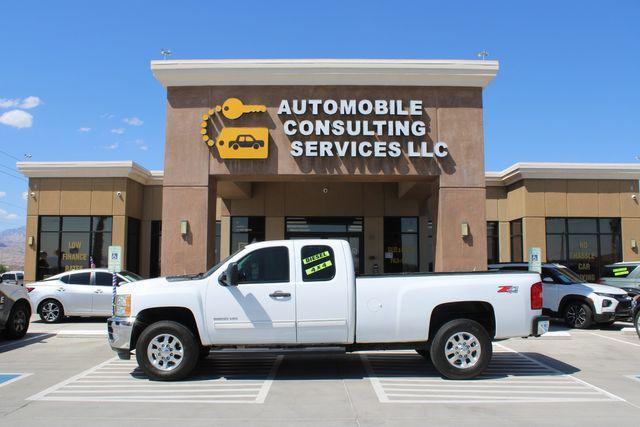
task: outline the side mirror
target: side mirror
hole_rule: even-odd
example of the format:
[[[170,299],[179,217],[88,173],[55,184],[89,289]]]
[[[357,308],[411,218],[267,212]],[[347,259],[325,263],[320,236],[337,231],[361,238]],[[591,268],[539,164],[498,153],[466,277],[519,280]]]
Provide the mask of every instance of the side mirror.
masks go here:
[[[238,270],[237,263],[233,262],[228,265],[226,272],[226,277],[227,285],[230,286],[237,286],[238,284]]]
[[[554,278],[548,277],[546,277],[541,280],[545,283],[549,283],[551,284],[555,283],[553,279]]]
[[[117,285],[118,287],[128,283],[129,282],[123,281],[121,281],[117,283]]]

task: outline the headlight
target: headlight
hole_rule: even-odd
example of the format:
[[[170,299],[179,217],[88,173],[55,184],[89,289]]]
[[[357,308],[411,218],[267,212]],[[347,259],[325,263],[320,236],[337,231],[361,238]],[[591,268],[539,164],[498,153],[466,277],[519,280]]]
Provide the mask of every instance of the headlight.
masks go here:
[[[620,296],[619,295],[613,294],[603,293],[595,292],[595,294],[601,296],[601,297],[605,297],[609,298],[616,299]]]
[[[114,316],[123,317],[130,317],[131,313],[131,294],[125,294],[123,295],[116,295],[115,302],[113,309]]]

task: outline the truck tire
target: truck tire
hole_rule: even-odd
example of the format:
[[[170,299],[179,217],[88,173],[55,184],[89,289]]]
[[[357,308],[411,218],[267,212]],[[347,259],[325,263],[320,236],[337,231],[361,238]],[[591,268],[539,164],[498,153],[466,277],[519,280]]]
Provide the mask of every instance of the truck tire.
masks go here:
[[[26,334],[28,329],[31,312],[29,305],[22,301],[15,304],[10,313],[5,326],[4,335],[9,339],[18,339],[23,338]]]
[[[592,325],[593,319],[593,312],[587,303],[580,301],[572,301],[567,304],[564,311],[564,319],[567,326],[577,329],[588,329]]]
[[[200,346],[192,331],[182,324],[172,321],[160,321],[152,324],[143,330],[136,344],[136,357],[138,364],[145,374],[152,380],[169,381],[181,380],[190,375],[196,366],[200,352]]]
[[[62,305],[59,301],[52,299],[47,299],[41,303],[38,309],[38,313],[42,321],[46,323],[57,323],[61,321],[64,317],[64,310]]]
[[[487,368],[492,356],[492,345],[489,335],[483,326],[471,319],[458,319],[447,322],[439,328],[432,341],[430,352],[432,362],[438,372],[446,378],[456,380],[471,379],[481,374]]]
[[[640,338],[640,309],[636,314],[635,316],[634,323],[635,328],[638,335]]]

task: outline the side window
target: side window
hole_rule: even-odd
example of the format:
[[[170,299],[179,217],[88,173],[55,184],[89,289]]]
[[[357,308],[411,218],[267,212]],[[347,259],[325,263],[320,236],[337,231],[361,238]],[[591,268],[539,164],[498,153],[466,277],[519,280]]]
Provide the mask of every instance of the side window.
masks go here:
[[[60,277],[59,280],[64,283],[69,283],[70,275],[71,274],[67,274]]]
[[[336,273],[334,252],[331,247],[324,245],[311,245],[302,247],[301,251],[302,277],[304,282],[321,281],[327,281],[333,279]]]
[[[98,286],[107,286],[111,287],[112,285],[112,274],[103,272],[96,272],[95,275],[95,285]]]
[[[17,274],[17,279],[19,280],[23,280],[24,278],[23,274]]]
[[[89,285],[90,283],[90,277],[91,273],[75,273],[77,274],[72,274],[69,276],[69,280],[67,283],[71,284],[84,285]]]
[[[255,250],[244,257],[238,262],[239,284],[246,283],[262,283],[289,282],[289,255],[287,247],[271,247]]]
[[[542,268],[541,277],[543,281],[543,283],[558,283],[554,275],[552,270],[547,268]],[[545,279],[549,280],[545,282]],[[551,281],[549,281],[550,277]]]

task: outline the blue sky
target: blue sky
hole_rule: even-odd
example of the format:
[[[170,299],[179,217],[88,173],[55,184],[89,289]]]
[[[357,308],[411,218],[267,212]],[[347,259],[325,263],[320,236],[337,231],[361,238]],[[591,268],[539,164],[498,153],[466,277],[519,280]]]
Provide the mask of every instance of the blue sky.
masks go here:
[[[163,168],[165,93],[149,72],[149,60],[160,59],[160,48],[172,49],[174,59],[225,58],[367,58],[476,59],[477,52],[486,49],[502,68],[484,95],[486,164],[487,170],[500,170],[517,161],[636,162],[640,151],[640,83],[640,1],[589,2],[585,1],[455,1],[380,2],[376,1],[264,1],[218,2],[168,1],[89,2],[85,1],[35,2],[5,2],[0,15],[2,46],[0,53],[0,172],[16,175],[14,162],[28,152],[35,161],[74,160],[133,160],[152,170]],[[25,211],[25,181],[0,173],[0,230],[24,224]]]

